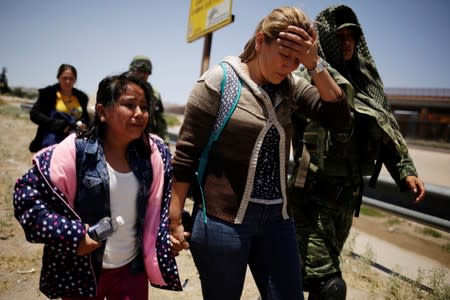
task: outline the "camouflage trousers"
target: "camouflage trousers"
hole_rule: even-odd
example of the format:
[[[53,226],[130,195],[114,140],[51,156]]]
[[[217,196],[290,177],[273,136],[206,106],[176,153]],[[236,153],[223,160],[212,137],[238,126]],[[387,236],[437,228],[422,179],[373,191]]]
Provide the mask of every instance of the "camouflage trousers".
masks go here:
[[[354,185],[344,186],[327,182],[327,184],[319,186],[312,190],[292,187],[289,190],[289,201],[291,213],[295,221],[297,238],[300,254],[300,258],[305,291],[307,291],[312,282],[318,279],[326,277],[332,274],[341,272],[340,265],[340,255],[351,228],[355,209],[358,204],[357,196],[359,189],[359,185]]]

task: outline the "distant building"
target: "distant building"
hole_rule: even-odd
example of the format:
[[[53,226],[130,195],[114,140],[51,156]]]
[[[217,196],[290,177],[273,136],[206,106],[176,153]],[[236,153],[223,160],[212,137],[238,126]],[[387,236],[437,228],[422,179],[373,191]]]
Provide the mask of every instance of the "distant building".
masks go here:
[[[436,141],[443,142],[450,142],[450,89],[416,88],[387,88],[385,90],[395,116],[400,126],[402,133],[406,139],[415,139]]]

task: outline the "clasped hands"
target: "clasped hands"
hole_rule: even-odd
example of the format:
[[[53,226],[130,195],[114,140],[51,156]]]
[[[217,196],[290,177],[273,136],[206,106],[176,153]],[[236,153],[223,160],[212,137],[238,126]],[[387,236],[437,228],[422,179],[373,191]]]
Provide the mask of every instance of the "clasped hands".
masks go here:
[[[170,238],[170,242],[172,253],[175,257],[176,256],[183,250],[187,250],[190,246],[188,241],[186,240],[190,237],[190,233],[184,231],[184,227],[181,222],[172,222],[169,224]]]

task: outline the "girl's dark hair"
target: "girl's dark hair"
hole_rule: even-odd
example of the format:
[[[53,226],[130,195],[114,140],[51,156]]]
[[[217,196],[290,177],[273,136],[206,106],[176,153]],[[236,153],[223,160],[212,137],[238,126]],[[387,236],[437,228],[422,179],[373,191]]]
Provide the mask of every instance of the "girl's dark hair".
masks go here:
[[[116,103],[120,97],[126,90],[128,84],[133,83],[139,86],[144,92],[147,106],[151,108],[151,97],[148,83],[135,76],[129,71],[121,74],[107,77],[100,81],[97,92],[96,101],[97,104],[102,104],[105,108],[110,107]],[[104,138],[107,128],[105,123],[101,121],[96,112],[93,122],[87,130],[81,132],[78,136],[90,139],[94,139],[98,138],[100,141]],[[149,129],[150,121],[148,123],[141,138],[134,141],[131,143],[136,143],[137,148],[146,152],[147,153],[151,153],[149,139],[150,127]],[[153,110],[149,109],[149,113]]]
[[[77,71],[75,67],[69,64],[61,64],[58,69],[57,74],[57,78],[56,76],[57,80],[65,70],[71,70],[74,75],[75,79],[77,79]]]

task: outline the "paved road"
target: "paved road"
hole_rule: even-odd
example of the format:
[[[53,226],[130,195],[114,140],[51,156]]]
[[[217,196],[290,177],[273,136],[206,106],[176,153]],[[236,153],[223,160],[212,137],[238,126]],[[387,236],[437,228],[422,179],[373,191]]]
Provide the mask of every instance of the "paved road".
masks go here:
[[[409,149],[410,155],[414,162],[420,178],[427,184],[427,183],[446,186],[450,188],[450,153],[446,152],[442,152],[436,151],[426,150],[412,146]]]

